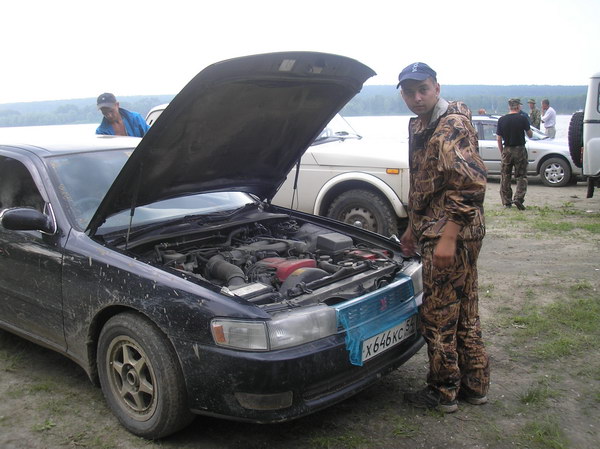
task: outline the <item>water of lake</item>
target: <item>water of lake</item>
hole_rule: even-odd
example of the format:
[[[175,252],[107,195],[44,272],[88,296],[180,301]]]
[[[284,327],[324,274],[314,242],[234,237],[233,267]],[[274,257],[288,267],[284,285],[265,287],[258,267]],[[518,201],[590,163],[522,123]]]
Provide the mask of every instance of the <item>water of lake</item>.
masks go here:
[[[359,134],[366,138],[367,137],[397,138],[401,142],[406,141],[408,136],[408,121],[411,116],[364,116],[362,117],[346,117],[346,119],[355,130]],[[556,134],[556,140],[566,140],[568,137],[568,126],[572,115],[557,115]]]
[[[366,138],[391,139],[398,140],[399,144],[407,141],[409,116],[363,116],[361,117],[347,117],[346,119],[356,132]],[[70,135],[75,138],[79,136],[93,134],[99,124],[82,124],[78,125],[29,126],[31,127],[0,128],[0,144],[10,141],[20,140],[26,142],[29,136],[46,136],[53,138],[63,135]],[[568,127],[571,115],[558,115],[556,128],[557,132],[556,139],[566,140],[568,135]]]

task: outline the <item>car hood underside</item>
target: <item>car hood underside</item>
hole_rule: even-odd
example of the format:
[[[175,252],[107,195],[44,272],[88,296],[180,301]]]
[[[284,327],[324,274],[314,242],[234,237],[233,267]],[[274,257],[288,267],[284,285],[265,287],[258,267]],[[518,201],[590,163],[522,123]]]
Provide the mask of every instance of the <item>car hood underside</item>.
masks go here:
[[[329,121],[361,88],[364,81],[375,74],[370,68],[352,59],[336,55],[308,52],[285,52],[242,57],[214,64],[201,71],[172,101],[139,144],[112,185],[88,227],[92,234],[112,214],[173,197],[205,192],[224,191],[240,191],[253,194],[262,199],[271,199],[294,164]]]

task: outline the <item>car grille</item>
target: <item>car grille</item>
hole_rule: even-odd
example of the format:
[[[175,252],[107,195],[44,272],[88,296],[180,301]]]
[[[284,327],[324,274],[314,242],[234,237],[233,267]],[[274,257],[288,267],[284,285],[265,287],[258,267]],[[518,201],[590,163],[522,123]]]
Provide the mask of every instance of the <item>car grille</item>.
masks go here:
[[[339,304],[335,306],[338,319],[338,327],[348,330],[384,317],[393,319],[397,312],[401,312],[402,315],[414,308],[416,311],[416,306],[409,301],[414,298],[414,291],[412,282],[410,277],[403,275],[390,284],[376,291]],[[381,322],[384,326],[386,323]]]
[[[417,313],[418,309],[414,295],[414,290],[411,278],[401,274],[390,284],[375,291],[334,306],[336,310],[338,329],[346,333],[345,340],[351,364],[362,366],[362,342],[401,323]]]

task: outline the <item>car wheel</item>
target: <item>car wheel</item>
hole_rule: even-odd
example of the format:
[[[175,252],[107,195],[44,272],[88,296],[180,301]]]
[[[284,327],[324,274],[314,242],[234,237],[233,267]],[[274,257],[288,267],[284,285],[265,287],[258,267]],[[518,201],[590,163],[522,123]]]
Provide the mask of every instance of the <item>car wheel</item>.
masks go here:
[[[577,112],[572,115],[569,125],[568,134],[568,141],[570,154],[574,164],[578,167],[581,168],[583,164],[582,158],[583,136],[583,130],[584,112]]]
[[[355,189],[343,193],[333,201],[327,213],[328,217],[371,231],[387,236],[398,233],[397,219],[393,210],[381,196],[375,193],[365,190]]]
[[[152,323],[140,315],[128,312],[117,315],[108,320],[101,332],[98,345],[97,362],[101,387],[109,406],[124,427],[134,434],[143,437],[152,439],[164,437],[184,427],[191,422],[194,416],[187,407],[185,385],[179,362],[166,336]]]
[[[553,187],[562,187],[568,185],[571,181],[571,169],[567,161],[561,158],[550,158],[543,162],[540,168],[540,176],[543,183],[548,186]]]

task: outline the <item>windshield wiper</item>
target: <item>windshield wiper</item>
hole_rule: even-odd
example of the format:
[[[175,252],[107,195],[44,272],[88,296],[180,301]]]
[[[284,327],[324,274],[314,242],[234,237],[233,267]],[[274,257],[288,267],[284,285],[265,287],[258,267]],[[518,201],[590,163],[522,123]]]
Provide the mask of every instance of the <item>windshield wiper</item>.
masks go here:
[[[166,229],[177,225],[192,224],[199,226],[211,222],[223,221],[243,212],[258,207],[258,203],[247,203],[245,205],[232,210],[216,212],[209,214],[194,214],[174,219],[141,226],[134,228],[128,227],[126,235],[122,236],[122,231],[118,231],[120,236],[113,241],[113,244],[118,245],[123,243],[127,244],[131,241],[133,241],[141,236],[148,234],[160,229]],[[102,236],[106,238],[117,233],[112,233]]]
[[[230,218],[243,212],[254,209],[258,207],[258,203],[249,203],[232,210],[220,211],[205,215],[200,215],[199,220],[201,223],[219,221]]]

